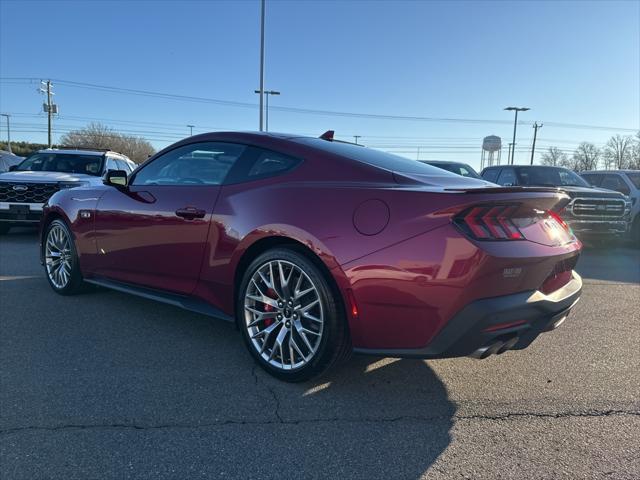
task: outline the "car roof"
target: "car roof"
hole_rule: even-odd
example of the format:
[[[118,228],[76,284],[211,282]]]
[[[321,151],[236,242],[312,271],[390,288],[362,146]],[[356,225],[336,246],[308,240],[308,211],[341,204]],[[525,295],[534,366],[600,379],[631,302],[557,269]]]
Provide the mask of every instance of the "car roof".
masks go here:
[[[418,160],[421,162],[430,164],[435,165],[464,165],[468,166],[468,164],[464,162],[460,161],[454,161],[434,160],[426,160],[422,159],[424,160]]]
[[[632,169],[617,169],[615,170],[592,170],[580,172],[580,174],[596,174],[615,173],[640,173],[640,170]]]
[[[108,150],[82,149],[72,149],[74,148],[66,149],[56,149],[52,148],[50,149],[46,149],[38,150],[37,154],[38,153],[52,153],[59,154],[82,155],[104,156],[107,155],[121,157],[127,159],[129,158],[117,152]]]

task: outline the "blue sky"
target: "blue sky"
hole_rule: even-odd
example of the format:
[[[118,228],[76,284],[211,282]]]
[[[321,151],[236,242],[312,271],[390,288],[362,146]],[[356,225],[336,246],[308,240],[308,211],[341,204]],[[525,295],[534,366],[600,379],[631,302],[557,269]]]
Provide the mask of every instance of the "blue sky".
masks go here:
[[[520,104],[533,109],[522,115],[518,131],[516,162],[527,162],[533,133],[532,121],[546,124],[539,132],[538,152],[553,144],[570,152],[581,140],[602,145],[613,133],[630,134],[626,129],[640,129],[640,2],[406,1],[267,1],[266,52],[266,88],[283,92],[272,100],[271,105],[318,110],[389,115],[480,120],[487,122],[378,119],[270,110],[270,130],[316,134],[332,128],[345,140],[361,134],[363,143],[409,156],[433,159],[460,159],[479,167],[481,138],[492,133],[502,137],[505,145],[511,140],[513,115],[501,108]],[[0,0],[0,78],[52,79],[257,104],[259,45],[259,1],[27,1]],[[61,117],[54,121],[54,138],[95,118],[121,131],[147,136],[158,149],[189,134],[188,124],[195,124],[194,133],[220,129],[258,130],[257,107],[236,107],[103,91],[53,82]],[[41,111],[42,96],[36,92],[37,82],[26,80],[0,81],[0,112],[13,114],[12,139],[46,141],[46,118]],[[620,129],[566,128],[566,124],[605,126]],[[0,135],[6,139],[4,123]]]

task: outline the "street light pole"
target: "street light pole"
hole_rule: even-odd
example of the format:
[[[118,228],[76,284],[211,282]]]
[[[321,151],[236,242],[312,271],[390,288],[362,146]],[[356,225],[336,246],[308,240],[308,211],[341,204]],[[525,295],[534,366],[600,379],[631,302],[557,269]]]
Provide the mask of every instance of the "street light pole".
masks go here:
[[[262,92],[266,97],[266,114],[265,131],[269,131],[268,123],[269,113],[269,95],[280,95],[281,93],[282,92],[272,90],[266,91],[262,90]],[[261,90],[255,90],[254,93],[261,93]]]
[[[260,75],[259,84],[260,82],[259,91],[260,95],[259,106],[260,111],[259,118],[259,130],[263,132],[264,98],[264,38],[265,16],[265,0],[261,0],[261,25],[260,48]]]
[[[8,114],[0,114],[2,116],[6,117],[7,129],[7,148],[9,153],[12,153],[11,145],[10,132],[10,115]]]
[[[194,125],[186,125],[190,130],[190,136],[193,136],[193,131]]]
[[[527,107],[507,107],[503,110],[511,111],[515,111],[514,127],[513,132],[512,148],[511,153],[510,164],[513,165],[514,161],[516,141],[516,134],[517,124],[518,112],[523,111],[527,111],[531,109]]]

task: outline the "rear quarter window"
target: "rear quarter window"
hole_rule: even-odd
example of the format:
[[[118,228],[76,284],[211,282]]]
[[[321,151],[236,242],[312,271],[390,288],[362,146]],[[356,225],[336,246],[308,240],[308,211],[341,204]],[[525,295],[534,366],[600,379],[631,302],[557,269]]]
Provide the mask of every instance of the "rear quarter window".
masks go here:
[[[364,163],[387,170],[402,173],[411,173],[427,175],[442,175],[442,169],[414,160],[366,147],[352,144],[333,141],[329,141],[318,138],[294,138],[293,141],[359,162]]]

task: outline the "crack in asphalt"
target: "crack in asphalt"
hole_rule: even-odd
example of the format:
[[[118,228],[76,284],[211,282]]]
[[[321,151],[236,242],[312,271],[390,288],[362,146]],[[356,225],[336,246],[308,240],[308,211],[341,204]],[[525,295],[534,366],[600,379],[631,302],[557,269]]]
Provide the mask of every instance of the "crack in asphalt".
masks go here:
[[[201,429],[232,425],[289,425],[333,423],[390,423],[408,421],[419,421],[423,422],[479,420],[500,421],[523,418],[547,418],[551,419],[570,418],[587,418],[617,416],[640,416],[640,411],[614,410],[574,412],[517,412],[493,415],[486,415],[482,414],[470,415],[434,416],[430,417],[409,415],[384,418],[372,418],[368,417],[356,418],[343,417],[291,420],[282,419],[276,409],[277,420],[228,420],[216,422],[191,424],[185,423],[146,425],[131,423],[92,424],[66,424],[54,426],[32,426],[18,427],[0,430],[0,436],[31,431],[47,431],[116,429],[147,430],[178,429]],[[269,389],[273,394],[279,409],[279,401],[273,391]]]
[[[270,393],[273,398],[275,402],[275,409],[274,413],[278,420],[279,421],[275,423],[285,423],[285,420],[281,417],[280,412],[280,401],[275,391],[268,384],[264,384],[265,389]],[[252,376],[254,377],[256,386],[260,385],[259,384],[259,379],[256,371],[259,366],[255,364],[251,371]],[[0,430],[0,434],[2,433]]]

